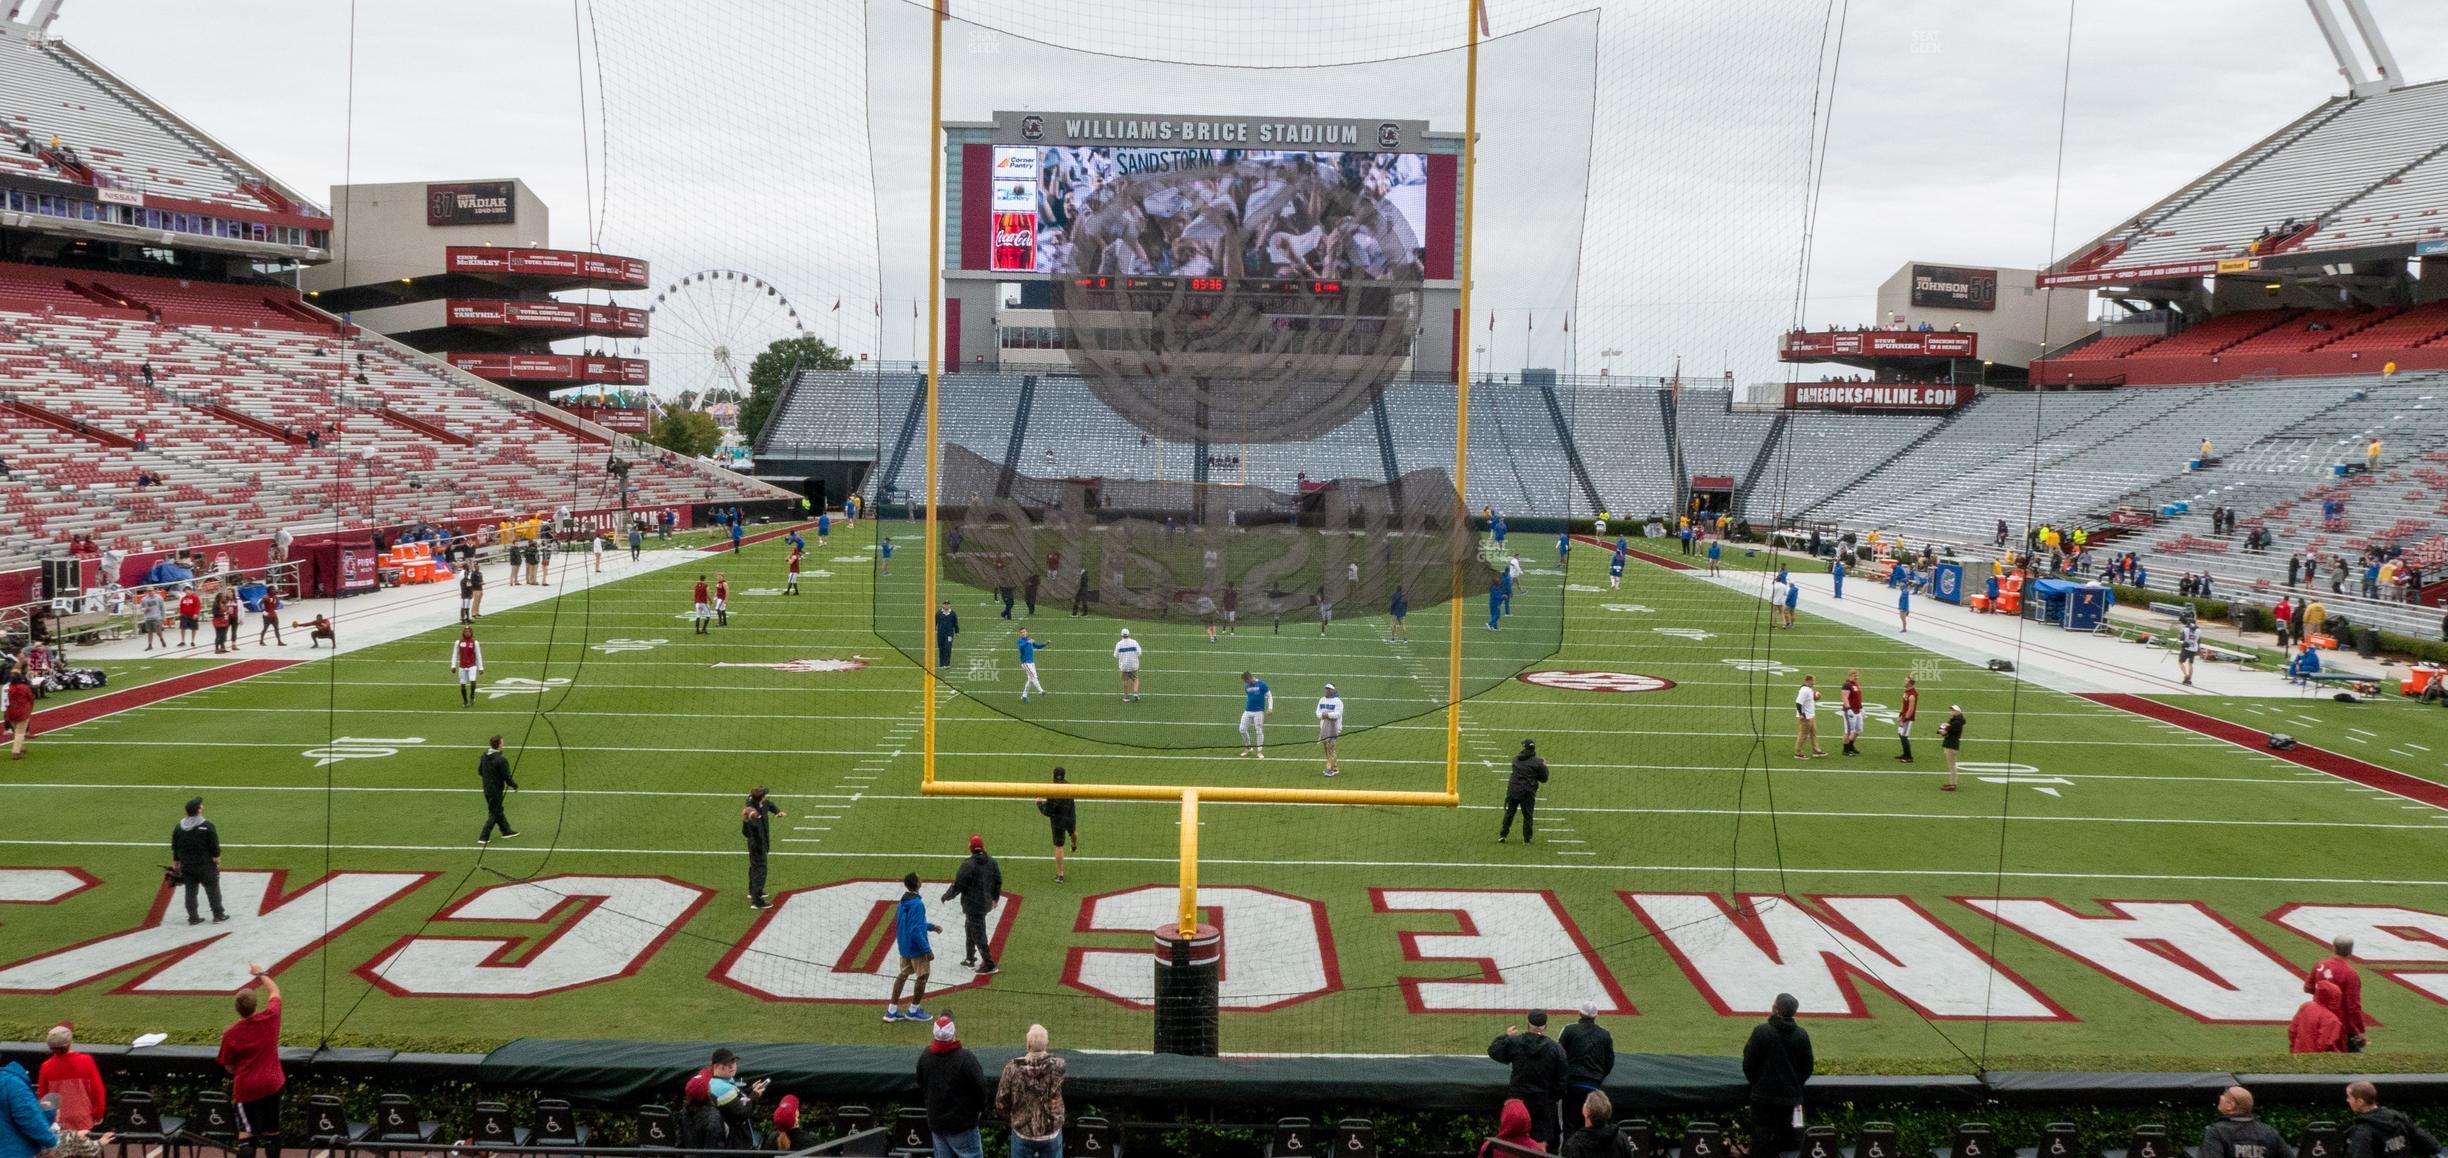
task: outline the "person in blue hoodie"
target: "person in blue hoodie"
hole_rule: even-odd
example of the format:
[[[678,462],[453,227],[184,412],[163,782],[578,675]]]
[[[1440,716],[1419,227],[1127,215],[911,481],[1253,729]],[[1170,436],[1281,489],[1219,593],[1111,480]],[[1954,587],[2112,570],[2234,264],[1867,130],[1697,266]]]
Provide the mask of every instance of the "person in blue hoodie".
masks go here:
[[[12,1061],[0,1066],[0,1158],[32,1158],[59,1145],[59,1139],[50,1114],[35,1096],[28,1074],[18,1063]]]
[[[943,931],[940,927],[928,922],[918,874],[912,872],[904,876],[905,892],[895,912],[896,949],[902,961],[883,1018],[885,1022],[931,1020],[931,1016],[922,1006],[933,957],[929,934]],[[910,1002],[905,1009],[901,1004],[901,997],[905,984],[915,981]]]

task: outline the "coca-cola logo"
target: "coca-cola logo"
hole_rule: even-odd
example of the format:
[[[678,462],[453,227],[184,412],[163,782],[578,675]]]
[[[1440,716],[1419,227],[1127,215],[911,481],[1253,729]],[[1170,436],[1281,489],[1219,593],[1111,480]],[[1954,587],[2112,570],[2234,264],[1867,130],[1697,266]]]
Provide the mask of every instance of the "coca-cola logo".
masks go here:
[[[1030,271],[1035,269],[1037,261],[1036,229],[1037,223],[1035,212],[998,211],[993,214],[990,248],[990,268],[999,271]]]

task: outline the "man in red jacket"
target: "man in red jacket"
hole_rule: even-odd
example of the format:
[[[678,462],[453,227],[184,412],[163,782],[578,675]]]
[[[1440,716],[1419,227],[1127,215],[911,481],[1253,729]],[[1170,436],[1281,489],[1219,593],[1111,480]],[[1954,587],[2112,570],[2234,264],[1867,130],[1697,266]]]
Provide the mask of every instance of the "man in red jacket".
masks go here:
[[[2361,1052],[2367,1035],[2367,1023],[2361,999],[2361,983],[2359,972],[2350,962],[2354,942],[2352,936],[2341,934],[2332,939],[2334,955],[2316,964],[2306,978],[2303,988],[2306,993],[2316,993],[2318,984],[2325,981],[2336,986],[2340,997],[2338,1012],[2346,1033],[2350,1051]]]
[[[217,1060],[233,1078],[232,1099],[237,1107],[241,1158],[253,1158],[259,1148],[267,1158],[280,1158],[280,1095],[286,1081],[279,1056],[282,1003],[279,987],[261,967],[250,964],[251,984],[237,993],[234,1004],[240,1019],[224,1031]],[[260,1002],[256,989],[264,991]]]
[[[6,726],[11,739],[12,759],[23,759],[25,742],[30,731],[35,699],[34,692],[24,671],[20,670],[9,675],[4,694],[5,708],[4,715]]]
[[[2343,1021],[2337,1012],[2340,1000],[2338,987],[2325,980],[2315,982],[2314,995],[2297,1010],[2288,1028],[2289,1053],[2347,1052],[2348,1048]]]
[[[36,1089],[37,1097],[59,1096],[60,1100],[56,1125],[63,1131],[88,1132],[106,1113],[106,1095],[103,1081],[92,1056],[76,1050],[72,1028],[62,1025],[51,1028],[45,1040],[51,1054],[40,1065]]]

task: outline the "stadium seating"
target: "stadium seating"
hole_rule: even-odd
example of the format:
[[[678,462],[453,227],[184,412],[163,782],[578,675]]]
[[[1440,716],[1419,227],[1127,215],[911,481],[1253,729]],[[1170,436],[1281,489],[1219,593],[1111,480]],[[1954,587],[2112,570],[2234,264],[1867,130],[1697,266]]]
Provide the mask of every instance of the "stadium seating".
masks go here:
[[[262,538],[284,525],[300,533],[431,520],[481,520],[554,506],[618,506],[602,468],[606,446],[529,415],[535,404],[374,338],[341,338],[338,324],[279,287],[210,285],[150,277],[24,266],[0,266],[0,359],[13,383],[6,409],[0,409],[0,457],[11,471],[0,492],[10,518],[0,537],[0,567],[26,566],[77,534],[126,550]],[[701,464],[648,457],[630,473],[640,507],[779,496],[760,485]],[[418,425],[455,433],[456,442],[418,431]],[[148,436],[145,450],[126,445],[139,428]],[[319,446],[306,446],[307,429],[321,430]],[[116,305],[122,295],[146,308]]]
[[[1943,418],[1917,415],[1863,415],[1828,412],[1797,411],[1789,415],[1784,446],[1740,499],[1742,515],[1760,524],[1781,511],[1805,511],[1813,508],[1853,481],[1868,474],[1938,428]]]
[[[1613,385],[1570,390],[1569,419],[1587,468],[1602,498],[1602,509],[1637,517],[1663,513],[1674,508],[1678,489],[1672,475],[1672,457],[1658,389]]]
[[[2271,238],[2289,250],[2323,250],[2439,236],[2448,222],[2420,212],[2438,207],[2448,183],[2448,160],[2424,155],[2448,135],[2448,83],[2432,83],[2366,97],[2338,97],[2148,209],[2111,234],[2105,245],[2116,248],[2105,266],[2118,269],[2246,256],[2263,232],[2291,218],[2318,226],[2299,239]]]
[[[6,100],[9,133],[42,149],[54,136],[105,184],[258,211],[282,207],[256,191],[268,188],[268,180],[218,151],[151,102],[138,95],[63,43],[38,41],[13,42],[9,51],[0,52],[0,100]],[[15,159],[21,169],[30,157],[11,140],[0,142],[0,155]]]
[[[2448,451],[2448,406],[2437,396],[2448,374],[2351,381],[2354,393],[2329,408],[2223,457],[2218,467],[2134,492],[2123,503],[2154,510],[2172,502],[2185,501],[2192,509],[2118,545],[2119,550],[2137,550],[2156,576],[2206,571],[2233,596],[2258,591],[2263,601],[2274,601],[2285,580],[2289,558],[2297,553],[2353,557],[2374,542],[2406,546],[2434,576],[2448,576],[2448,541],[2439,537],[2448,524],[2440,497],[2448,488],[2448,465],[2429,456]],[[2359,571],[2342,596],[2331,594],[2326,574],[2312,587],[2334,612],[2429,638],[2438,628],[2437,611],[2359,597]],[[2374,436],[2384,444],[2381,472],[2337,478],[2338,464],[2362,465],[2366,446]],[[2209,511],[2222,504],[2237,511],[2239,531],[2225,539],[2209,534]],[[2330,495],[2346,502],[2340,526],[2324,526],[2320,503]],[[2243,535],[2257,528],[2270,531],[2274,545],[2261,553],[2243,550]]]
[[[1068,375],[967,372],[940,376],[938,438],[997,464],[1005,461],[1025,384],[1033,380],[1015,470],[1029,478],[1106,478],[1108,503],[1130,505],[1116,480],[1187,482],[1197,476],[1196,447],[1152,438],[1112,413],[1084,380]],[[924,472],[922,423],[905,449],[900,441],[914,390],[923,390],[923,376],[865,372],[807,372],[800,376],[764,435],[759,455],[778,458],[868,450],[879,460],[863,488],[871,496],[920,492]],[[1590,514],[1575,488],[1551,415],[1537,386],[1492,382],[1473,386],[1469,489],[1472,505],[1554,516]],[[1331,431],[1295,445],[1211,445],[1210,481],[1290,492],[1306,481],[1344,478],[1386,482],[1386,467],[1374,415],[1365,412]],[[1660,452],[1619,472],[1591,465],[1609,499],[1608,480],[1627,479],[1618,506],[1646,512],[1665,508],[1661,423],[1652,390],[1576,392],[1568,421],[1591,425]],[[1443,383],[1395,383],[1383,392],[1397,472],[1453,468],[1454,390]],[[1637,398],[1620,428],[1612,405],[1617,397]]]
[[[1833,493],[1805,512],[1809,517],[1863,530],[1882,529],[1917,539],[1966,542],[1984,541],[2000,518],[2019,528],[2029,518],[2044,522],[2079,520],[2121,497],[2183,472],[2205,436],[2221,446],[2248,446],[2349,397],[2349,387],[2324,382],[2288,384],[2285,388],[2211,387],[1984,395],[1952,417],[1914,449]]]

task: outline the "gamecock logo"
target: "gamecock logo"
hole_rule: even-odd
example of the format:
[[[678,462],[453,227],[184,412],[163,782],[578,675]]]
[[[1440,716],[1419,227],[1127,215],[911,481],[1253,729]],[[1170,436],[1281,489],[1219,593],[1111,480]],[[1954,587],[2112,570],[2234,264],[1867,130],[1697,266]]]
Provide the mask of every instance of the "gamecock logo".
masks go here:
[[[1599,693],[1627,693],[1663,690],[1675,686],[1672,680],[1640,674],[1603,671],[1549,670],[1523,673],[1516,677],[1524,683],[1563,690]]]

